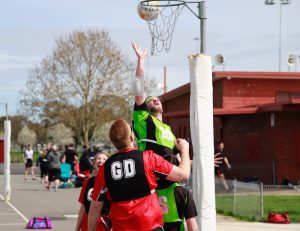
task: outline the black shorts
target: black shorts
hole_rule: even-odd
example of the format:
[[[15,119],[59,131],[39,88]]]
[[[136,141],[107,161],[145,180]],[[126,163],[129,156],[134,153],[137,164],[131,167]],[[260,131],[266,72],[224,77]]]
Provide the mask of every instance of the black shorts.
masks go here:
[[[33,164],[32,163],[32,159],[27,159],[26,163],[25,164],[25,168],[31,168]]]
[[[48,167],[43,165],[40,165],[40,170],[41,178],[43,178],[43,177],[48,175]]]
[[[50,181],[54,181],[58,179],[60,179],[61,172],[60,169],[49,169],[48,172],[49,173],[48,180]]]
[[[220,177],[220,175],[224,174],[225,169],[223,165],[218,166],[220,167],[215,167],[215,175],[219,177]]]

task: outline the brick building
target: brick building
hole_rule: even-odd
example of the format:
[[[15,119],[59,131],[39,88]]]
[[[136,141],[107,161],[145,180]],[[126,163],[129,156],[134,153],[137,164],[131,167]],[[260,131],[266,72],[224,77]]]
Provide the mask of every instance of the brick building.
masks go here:
[[[296,183],[300,178],[300,73],[282,72],[213,72],[213,78],[214,122],[214,131],[215,143],[219,140],[223,140],[225,144],[225,150],[233,167],[232,171],[229,172],[225,175],[230,178],[236,178],[241,181],[246,178],[257,177],[266,184],[271,184],[280,183],[283,178],[287,178]],[[165,94],[161,97],[164,108],[164,119],[172,128],[177,137],[183,137],[190,140],[189,107],[190,85],[186,84]]]

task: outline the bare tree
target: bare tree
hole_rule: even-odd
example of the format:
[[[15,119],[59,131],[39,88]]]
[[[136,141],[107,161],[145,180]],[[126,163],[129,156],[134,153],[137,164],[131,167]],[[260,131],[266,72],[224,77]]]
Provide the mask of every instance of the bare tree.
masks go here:
[[[59,145],[64,146],[70,143],[72,143],[74,142],[73,135],[74,137],[74,132],[69,128],[64,125],[65,124],[60,123],[55,125],[49,129],[49,136],[55,144]]]
[[[43,59],[40,65],[30,70],[26,88],[21,91],[20,104],[21,111],[27,118],[51,121],[51,124],[63,123],[75,132],[75,137],[80,143],[87,144],[93,137],[96,130],[107,122],[120,117],[130,118],[130,110],[131,106],[130,99],[130,83],[134,72],[134,68],[132,64],[127,58],[122,55],[120,50],[114,45],[106,31],[93,30],[89,30],[85,32],[81,31],[72,32],[67,38],[59,38],[56,42],[56,46],[51,55]]]
[[[92,140],[94,144],[98,144],[100,143],[113,146],[109,138],[109,132],[110,128],[114,121],[112,121],[105,124],[99,128],[95,131],[95,136],[93,140]]]
[[[22,128],[18,135],[18,136],[17,140],[19,145],[21,145],[21,149],[23,149],[23,147],[29,144],[30,144],[34,145],[36,142],[36,133],[32,130],[26,126]]]

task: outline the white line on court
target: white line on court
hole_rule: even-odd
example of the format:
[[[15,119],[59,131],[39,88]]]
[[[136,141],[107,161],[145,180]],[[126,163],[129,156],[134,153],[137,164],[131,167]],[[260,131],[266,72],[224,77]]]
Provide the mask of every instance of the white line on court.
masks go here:
[[[11,223],[7,224],[0,224],[0,226],[9,226],[12,225],[10,226],[18,225],[22,225],[22,226],[26,223]]]
[[[67,214],[65,215],[64,216],[64,217],[69,218],[76,218],[79,216],[76,214]]]
[[[28,219],[16,208],[9,202],[6,202],[15,212],[19,214],[19,216],[21,216],[23,220],[27,223],[28,223]],[[0,199],[5,200],[5,199],[0,193]]]

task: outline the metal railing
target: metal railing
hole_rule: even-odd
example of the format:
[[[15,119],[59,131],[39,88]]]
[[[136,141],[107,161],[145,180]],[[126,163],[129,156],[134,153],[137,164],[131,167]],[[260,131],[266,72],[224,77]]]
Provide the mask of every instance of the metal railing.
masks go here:
[[[219,178],[215,179],[216,187],[216,207],[217,211],[234,215],[258,221],[259,220],[264,221],[264,195],[286,195],[292,193],[292,194],[300,192],[300,185],[263,185],[263,183],[247,183],[241,182],[234,180],[226,180],[230,190],[225,190],[223,183]]]
[[[264,195],[284,195],[293,194],[300,195],[300,185],[263,185],[263,183],[248,183],[242,182],[235,180],[230,180],[226,179],[226,182],[229,187],[229,191],[225,189],[223,181],[219,178],[215,178],[215,186],[216,204],[216,208],[217,212],[235,216],[240,217],[245,217],[249,220],[258,221],[264,221]],[[186,182],[182,183],[182,186],[192,191],[192,177]]]

